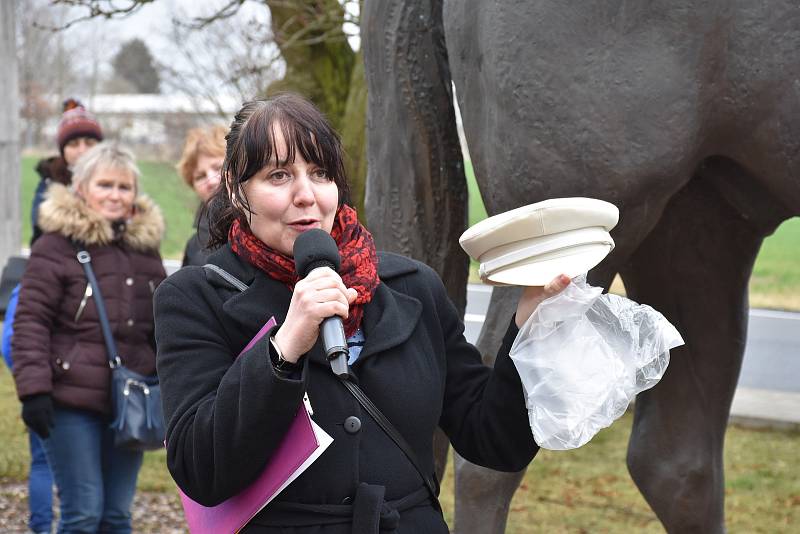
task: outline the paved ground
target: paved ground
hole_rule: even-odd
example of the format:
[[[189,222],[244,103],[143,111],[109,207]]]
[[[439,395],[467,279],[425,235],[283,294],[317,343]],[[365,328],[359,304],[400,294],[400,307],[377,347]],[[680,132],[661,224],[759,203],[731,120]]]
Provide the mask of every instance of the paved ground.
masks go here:
[[[139,491],[135,498],[133,509],[133,531],[137,533],[150,534],[180,534],[187,532],[179,499],[176,494],[145,493]],[[14,483],[12,484],[0,484],[0,532],[5,534],[29,533],[26,524],[28,511],[27,506],[27,490],[25,485]]]
[[[758,309],[750,309],[747,342],[739,383],[739,387],[785,391],[800,394],[800,313],[795,313]]]
[[[780,390],[768,390],[743,387],[739,386],[736,391],[733,401],[730,420],[734,423],[751,428],[766,428],[796,430],[800,430],[800,393],[788,392]]]

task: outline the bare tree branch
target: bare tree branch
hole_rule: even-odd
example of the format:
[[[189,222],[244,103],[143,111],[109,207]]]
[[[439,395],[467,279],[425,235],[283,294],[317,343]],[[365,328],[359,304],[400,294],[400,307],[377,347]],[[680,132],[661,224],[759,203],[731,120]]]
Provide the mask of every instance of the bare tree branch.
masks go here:
[[[219,99],[222,94],[235,94],[242,102],[264,94],[265,89],[279,74],[282,69],[282,61],[279,50],[274,44],[268,20],[265,16],[247,16],[242,12],[237,12],[235,16],[216,19],[199,32],[182,22],[188,18],[184,11],[176,10],[171,14],[172,24],[168,37],[180,59],[164,67],[164,82],[177,91],[192,96],[200,95],[214,103],[221,115],[228,116],[223,110]]]
[[[237,14],[239,10],[246,0],[229,0],[229,2],[224,6],[220,8],[214,13],[208,16],[202,17],[193,17],[189,23],[181,23],[192,29],[203,29],[216,21],[220,20],[227,19]]]
[[[153,3],[156,0],[122,0],[126,3],[125,7],[116,7],[117,3],[115,0],[51,0],[51,5],[59,5],[74,8],[83,8],[88,12],[77,17],[61,25],[44,25],[34,22],[34,26],[38,28],[53,31],[59,31],[67,29],[78,23],[98,18],[113,19],[117,19],[124,18],[136,12],[146,5]]]
[[[58,31],[67,29],[78,23],[98,18],[117,19],[128,17],[157,0],[50,0],[51,5],[58,5],[85,10],[84,14],[78,16],[62,24],[51,25],[34,22],[35,27],[51,31]],[[358,25],[358,18],[346,9],[341,13],[321,12],[322,4],[313,5],[293,0],[272,0],[264,3],[274,7],[298,10],[298,18],[292,22],[319,31],[328,36],[338,33],[324,29],[326,25],[335,24],[340,30],[342,23]],[[190,17],[189,22],[178,22],[180,24],[193,29],[204,29],[216,21],[232,18],[248,0],[228,0],[228,2],[207,16]],[[299,46],[322,42],[320,37],[316,37],[310,41],[296,39],[293,44]],[[354,0],[345,0],[341,6],[354,2]]]

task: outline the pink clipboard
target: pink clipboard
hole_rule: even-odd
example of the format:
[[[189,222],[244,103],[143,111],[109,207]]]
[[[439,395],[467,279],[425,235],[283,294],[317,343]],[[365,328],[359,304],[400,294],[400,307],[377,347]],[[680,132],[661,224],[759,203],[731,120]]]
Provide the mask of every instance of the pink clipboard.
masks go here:
[[[305,401],[298,409],[297,413],[285,436],[263,471],[253,483],[236,495],[216,506],[206,507],[195,502],[179,490],[188,527],[192,534],[215,534],[236,533],[241,529],[278,494],[318,458],[331,443],[333,439],[312,421],[309,411],[310,407]],[[246,352],[277,323],[273,316],[259,331],[240,354]]]

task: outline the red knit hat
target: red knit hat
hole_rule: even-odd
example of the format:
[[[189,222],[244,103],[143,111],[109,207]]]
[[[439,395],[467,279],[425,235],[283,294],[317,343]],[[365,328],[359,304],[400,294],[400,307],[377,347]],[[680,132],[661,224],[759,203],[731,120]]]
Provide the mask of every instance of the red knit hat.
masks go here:
[[[57,141],[60,151],[63,157],[64,147],[70,140],[81,137],[90,137],[102,142],[103,138],[102,130],[96,119],[85,108],[77,99],[69,98],[63,102],[63,115],[57,129]]]

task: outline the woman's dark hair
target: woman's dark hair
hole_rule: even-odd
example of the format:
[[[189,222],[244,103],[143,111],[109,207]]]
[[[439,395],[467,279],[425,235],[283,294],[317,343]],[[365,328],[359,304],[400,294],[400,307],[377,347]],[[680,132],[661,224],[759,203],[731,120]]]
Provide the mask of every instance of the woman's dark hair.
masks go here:
[[[235,116],[229,132],[226,136],[226,153],[221,172],[221,182],[218,190],[208,202],[209,229],[210,233],[209,248],[215,248],[227,243],[229,230],[235,219],[239,219],[241,223],[247,223],[252,211],[241,185],[270,163],[277,165],[285,163],[278,160],[274,136],[274,132],[279,129],[287,145],[286,161],[292,163],[298,153],[305,161],[323,167],[337,185],[340,205],[349,201],[349,190],[343,162],[343,152],[340,139],[323,115],[311,102],[296,94],[282,93],[265,100],[256,100],[245,103]]]

